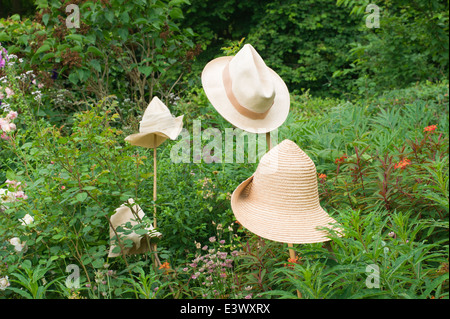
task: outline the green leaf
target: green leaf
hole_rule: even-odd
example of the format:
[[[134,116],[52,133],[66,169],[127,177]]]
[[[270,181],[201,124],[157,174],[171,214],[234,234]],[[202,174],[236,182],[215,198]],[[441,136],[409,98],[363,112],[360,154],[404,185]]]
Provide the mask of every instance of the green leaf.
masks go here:
[[[191,3],[187,0],[172,0],[169,2],[169,6],[179,6],[183,4],[187,4],[190,5]]]
[[[103,57],[104,55],[98,48],[94,46],[90,46],[87,50],[88,53],[92,53],[98,56]]]
[[[47,26],[50,16],[48,13],[45,13],[42,17],[42,22],[43,22],[45,26]]]
[[[52,58],[55,56],[55,53],[51,52],[46,54],[42,57],[41,62],[42,60],[42,62]]]
[[[82,42],[83,38],[83,36],[79,34],[70,34],[65,37],[66,40],[73,40],[78,42]]]
[[[0,40],[1,42],[6,41],[10,41],[11,39],[11,37],[7,34],[5,33],[7,32],[0,32]]]
[[[148,233],[149,232],[145,229],[138,229],[134,231],[136,234],[140,235],[144,235]]]
[[[83,193],[78,193],[76,196],[76,198],[78,202],[82,202],[85,201],[88,196],[89,195],[85,192],[81,192]]]
[[[35,55],[48,51],[51,49],[50,45],[46,44],[43,44],[35,53]]]
[[[69,76],[68,78],[70,82],[76,85],[78,83],[79,79],[78,74],[76,72],[72,72]]]
[[[184,16],[181,9],[179,8],[173,8],[170,12],[169,14],[172,19],[180,19],[184,18]]]
[[[96,71],[100,73],[101,71],[101,66],[99,61],[97,60],[90,60],[89,63]]]
[[[153,67],[151,66],[139,66],[138,68],[139,72],[143,73],[147,78],[151,73],[153,71]]]
[[[113,22],[114,18],[114,12],[112,11],[107,11],[105,14],[105,18],[111,23]]]

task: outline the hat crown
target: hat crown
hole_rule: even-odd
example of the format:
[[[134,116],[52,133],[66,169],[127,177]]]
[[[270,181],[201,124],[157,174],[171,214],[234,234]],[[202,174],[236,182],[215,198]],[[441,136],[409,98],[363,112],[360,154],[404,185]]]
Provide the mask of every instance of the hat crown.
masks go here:
[[[266,193],[267,199],[271,199],[278,200],[282,198],[286,200],[286,208],[289,209],[290,204],[295,205],[301,205],[303,209],[315,209],[320,207],[318,191],[317,174],[315,165],[308,155],[293,142],[289,140],[284,140],[263,156],[253,177],[252,192],[262,194]]]
[[[252,232],[266,239],[289,243],[315,243],[329,240],[327,232],[320,228],[333,228],[339,232],[339,226],[329,226],[337,222],[320,207],[318,192],[318,187],[315,164],[293,141],[285,140],[263,156],[255,173],[236,188],[231,197],[231,206],[237,220],[246,228]]]
[[[161,114],[162,115],[167,117],[168,116],[172,117],[170,111],[166,105],[156,96],[155,95],[147,107],[143,115],[142,120],[143,121],[154,120],[155,115]]]
[[[245,44],[241,50],[235,55],[229,63],[229,71],[232,85],[231,89],[238,102],[244,107],[256,113],[264,113],[273,105],[275,98],[275,89],[269,69],[261,57],[251,44]]]

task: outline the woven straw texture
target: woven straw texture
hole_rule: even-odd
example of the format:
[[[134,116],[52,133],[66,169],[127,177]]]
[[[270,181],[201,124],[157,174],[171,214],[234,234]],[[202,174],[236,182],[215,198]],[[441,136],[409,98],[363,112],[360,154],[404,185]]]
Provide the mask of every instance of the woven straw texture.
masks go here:
[[[322,209],[319,200],[316,167],[312,160],[293,142],[289,140],[285,140],[263,156],[253,176],[240,184],[232,194],[231,203],[236,219],[248,230],[264,238],[276,241],[295,244],[324,242],[329,240],[326,231],[317,229],[319,227],[331,228],[330,223],[337,222]]]

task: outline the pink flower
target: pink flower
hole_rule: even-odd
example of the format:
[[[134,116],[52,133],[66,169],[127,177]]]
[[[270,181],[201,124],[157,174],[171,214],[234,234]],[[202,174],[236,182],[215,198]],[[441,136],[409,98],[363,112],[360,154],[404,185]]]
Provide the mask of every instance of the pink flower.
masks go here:
[[[7,135],[5,135],[7,134],[3,132],[0,137],[0,138],[4,140],[8,140],[11,138]]]
[[[17,119],[18,113],[15,111],[10,111],[6,117],[6,118],[10,120],[14,120],[16,117]]]
[[[66,188],[63,184],[63,186],[61,186],[61,190],[64,190]]]
[[[23,191],[17,191],[15,194],[16,198],[21,198],[25,200],[29,198],[28,197]]]
[[[0,129],[4,131],[4,132],[8,132],[12,131],[16,129],[16,125],[14,123],[10,123],[7,119],[0,118]]]
[[[7,95],[7,98],[9,98],[14,95],[14,93],[10,88],[6,88],[5,91]]]

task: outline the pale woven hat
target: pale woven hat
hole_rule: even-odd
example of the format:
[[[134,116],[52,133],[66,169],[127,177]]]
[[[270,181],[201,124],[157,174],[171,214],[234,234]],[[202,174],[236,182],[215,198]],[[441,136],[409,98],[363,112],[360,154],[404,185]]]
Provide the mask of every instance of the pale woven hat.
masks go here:
[[[133,134],[126,137],[125,140],[129,142],[133,145],[149,148],[156,148],[168,138],[175,140],[181,132],[183,124],[182,120],[184,115],[177,117],[173,117],[166,105],[157,97],[155,96],[147,107],[145,111],[139,127],[139,133]]]
[[[322,209],[319,200],[316,167],[312,160],[293,142],[289,140],[285,140],[263,156],[254,174],[238,186],[233,193],[231,199],[231,206],[237,220],[250,231],[264,238],[275,241],[294,244],[323,242],[329,240],[327,231],[318,229],[319,227],[334,228],[329,224],[337,222]]]
[[[110,218],[114,231],[110,224],[110,248],[108,257],[116,257],[122,254],[119,252],[113,252],[113,251],[117,245],[117,239],[114,239],[115,235],[114,230],[118,231],[119,239],[122,240],[129,239],[133,241],[133,246],[124,249],[124,255],[130,255],[144,253],[150,251],[147,239],[145,235],[140,235],[133,231],[129,234],[124,234],[116,228],[120,226],[126,229],[125,225],[129,222],[132,227],[138,224],[145,216],[145,214],[139,205],[135,204],[134,200],[131,197],[128,201],[115,210],[115,213]],[[152,239],[158,238],[163,235],[155,230],[152,225],[150,225],[144,229],[148,231],[147,235]]]
[[[246,44],[234,57],[230,56],[220,57],[209,62],[205,67],[202,73],[202,85],[209,100],[216,110],[229,122],[240,129],[253,133],[264,133],[274,130],[284,123],[289,113],[290,99],[288,88],[278,74],[267,66],[264,61],[252,45]]]

